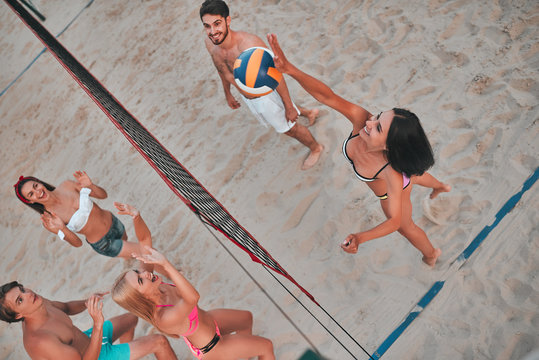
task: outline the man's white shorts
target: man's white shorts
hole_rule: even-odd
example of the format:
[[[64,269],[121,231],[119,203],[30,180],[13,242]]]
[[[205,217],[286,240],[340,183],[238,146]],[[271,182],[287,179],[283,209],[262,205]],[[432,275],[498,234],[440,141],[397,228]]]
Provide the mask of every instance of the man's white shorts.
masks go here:
[[[264,96],[251,99],[246,98],[242,95],[243,100],[251,111],[259,121],[262,124],[266,127],[270,125],[279,133],[287,133],[295,124],[295,122],[291,122],[286,119],[284,104],[280,96],[277,91],[272,91],[271,93]],[[295,104],[293,104],[299,116],[300,112]]]

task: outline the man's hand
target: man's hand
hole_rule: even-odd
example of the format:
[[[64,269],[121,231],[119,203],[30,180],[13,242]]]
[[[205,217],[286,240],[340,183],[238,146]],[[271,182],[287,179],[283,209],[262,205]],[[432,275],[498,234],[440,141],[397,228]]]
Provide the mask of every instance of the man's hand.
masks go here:
[[[88,312],[92,318],[94,322],[94,327],[98,326],[102,326],[104,322],[104,319],[102,311],[103,303],[101,302],[102,298],[102,294],[94,294],[86,301],[86,305]]]
[[[241,105],[234,97],[232,94],[226,94],[226,99],[230,108],[235,109],[239,108]]]
[[[296,110],[294,106],[289,107],[285,108],[285,113],[286,119],[290,122],[294,123],[296,122],[299,115],[298,111]]]

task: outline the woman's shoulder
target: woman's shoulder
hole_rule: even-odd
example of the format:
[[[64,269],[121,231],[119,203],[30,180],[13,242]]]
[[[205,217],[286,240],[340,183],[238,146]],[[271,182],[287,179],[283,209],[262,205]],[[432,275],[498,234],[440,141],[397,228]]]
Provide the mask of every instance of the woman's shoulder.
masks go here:
[[[64,180],[57,188],[57,189],[71,191],[80,191],[78,184],[78,183],[72,180]]]

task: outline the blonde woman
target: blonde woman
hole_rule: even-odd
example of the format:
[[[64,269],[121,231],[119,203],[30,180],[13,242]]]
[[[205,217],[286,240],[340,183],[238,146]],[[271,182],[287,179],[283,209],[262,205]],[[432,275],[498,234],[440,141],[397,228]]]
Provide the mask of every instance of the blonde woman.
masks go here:
[[[275,359],[272,342],[265,338],[252,335],[252,314],[247,311],[227,309],[218,309],[206,311],[198,307],[198,303],[200,296],[196,289],[185,278],[163,255],[150,247],[146,247],[147,254],[134,256],[143,263],[141,270],[131,270],[124,273],[116,280],[111,292],[114,301],[128,311],[149,322],[162,332],[172,337],[183,337],[193,354],[199,359],[211,360],[216,359],[222,360],[258,357],[258,359],[271,360]],[[155,265],[161,273],[171,279],[172,283],[163,282],[161,278],[152,272]]]

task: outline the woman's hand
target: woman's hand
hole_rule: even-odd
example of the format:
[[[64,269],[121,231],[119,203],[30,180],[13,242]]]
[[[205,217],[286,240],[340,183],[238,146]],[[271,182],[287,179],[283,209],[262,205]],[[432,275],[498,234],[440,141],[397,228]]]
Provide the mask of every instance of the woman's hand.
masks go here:
[[[101,294],[94,294],[85,303],[89,313],[92,318],[94,322],[94,326],[102,326],[104,322],[104,319],[102,311],[103,304],[101,300],[103,298]]]
[[[133,253],[132,256],[138,260],[146,264],[150,264],[164,266],[168,261],[165,256],[160,253],[154,249],[148,246],[144,246],[144,248],[146,252],[145,254],[139,254]]]
[[[41,216],[41,220],[44,227],[49,231],[53,233],[57,234],[59,230],[62,230],[65,226],[64,222],[53,212],[44,212]]]
[[[114,202],[114,206],[119,210],[117,214],[124,215],[130,215],[133,219],[140,215],[140,213],[135,207],[128,204],[121,203],[117,202]]]
[[[73,175],[75,178],[78,184],[82,187],[88,188],[92,186],[93,184],[91,180],[87,174],[83,171],[76,171]]]
[[[288,61],[283,52],[278,42],[277,38],[275,34],[267,34],[267,38],[271,48],[274,54],[274,61],[276,69],[283,73],[289,73],[293,69],[293,65]]]
[[[358,245],[362,243],[360,233],[356,233],[358,234],[349,234],[341,245],[341,248],[346,252],[354,254],[358,252]]]

